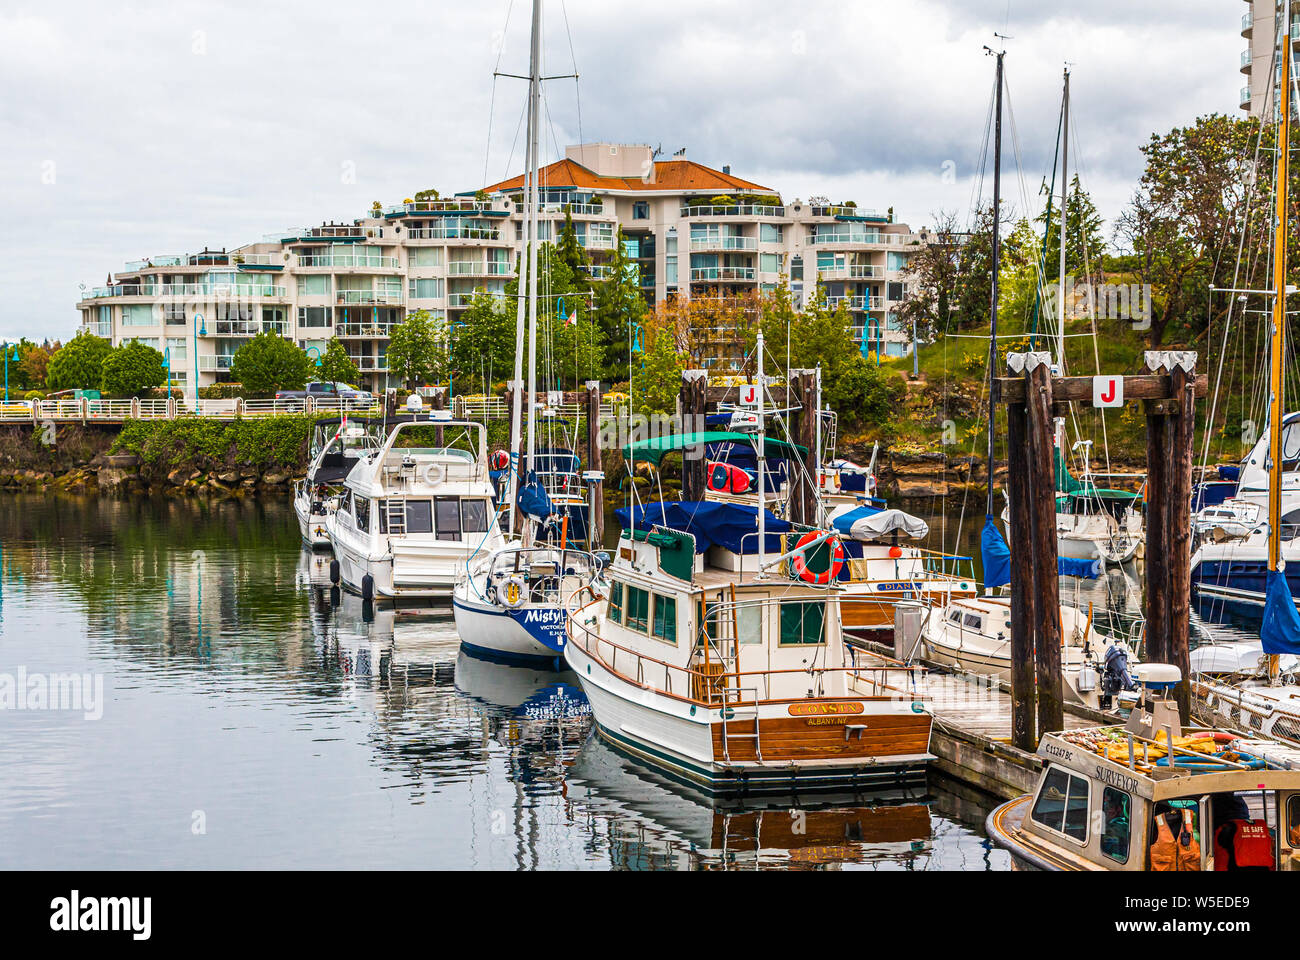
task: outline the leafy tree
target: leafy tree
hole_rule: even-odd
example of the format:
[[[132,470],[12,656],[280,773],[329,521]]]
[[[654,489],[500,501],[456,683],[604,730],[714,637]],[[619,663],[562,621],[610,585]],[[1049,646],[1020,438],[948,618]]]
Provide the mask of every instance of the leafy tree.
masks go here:
[[[612,257],[607,261],[610,272],[609,277],[597,285],[595,296],[595,321],[606,346],[607,375],[610,380],[620,380],[628,369],[631,330],[644,321],[648,309],[640,290],[636,265],[626,254],[623,235],[620,228]]]
[[[1067,270],[1075,276],[1090,278],[1097,276],[1100,270],[1105,247],[1102,227],[1104,223],[1089,193],[1082,188],[1078,174],[1072,178],[1066,215],[1066,252]],[[1049,224],[1046,210],[1035,219],[1039,225],[1047,224],[1046,238],[1043,245],[1043,270],[1047,283],[1059,277],[1060,235],[1060,206],[1054,206]]]
[[[250,339],[237,350],[231,361],[231,377],[242,384],[246,393],[255,396],[269,396],[280,390],[300,390],[315,375],[315,365],[304,350],[274,333],[264,332]]]
[[[46,382],[50,391],[76,388],[87,389],[98,389],[101,383],[104,361],[112,349],[111,342],[82,330],[52,355],[48,363]]]
[[[48,364],[53,352],[47,346],[34,344],[24,340],[20,348],[19,377],[26,390],[43,388],[46,384]]]
[[[918,339],[928,340],[946,331],[956,304],[960,277],[962,235],[956,213],[942,210],[935,214],[935,226],[931,241],[921,246],[909,259],[906,273],[908,297],[895,309],[899,320],[905,327],[915,326]]]
[[[486,294],[478,294],[451,330],[451,366],[455,373],[457,385],[464,384],[466,389],[483,389],[494,380],[512,376],[516,337],[516,302],[511,295],[504,299]]]
[[[426,383],[439,380],[444,376],[446,368],[446,350],[441,330],[427,310],[419,310],[409,314],[393,328],[387,352],[387,358],[390,372],[413,391],[421,380]]]
[[[633,352],[630,390],[635,411],[641,414],[661,413],[666,414],[674,412],[680,390],[685,354],[675,325],[663,315],[657,313],[646,320],[641,345],[645,349]]]
[[[565,205],[565,219],[560,232],[555,252],[557,259],[565,264],[574,278],[589,274],[590,260],[587,252],[578,239],[570,207]]]
[[[105,394],[121,397],[136,397],[153,387],[162,386],[166,381],[166,372],[163,365],[163,354],[156,349],[133,339],[113,349],[103,361],[101,388]]]
[[[345,347],[337,337],[333,337],[328,342],[317,371],[317,377],[322,381],[356,384],[361,376],[358,367],[348,354]]]

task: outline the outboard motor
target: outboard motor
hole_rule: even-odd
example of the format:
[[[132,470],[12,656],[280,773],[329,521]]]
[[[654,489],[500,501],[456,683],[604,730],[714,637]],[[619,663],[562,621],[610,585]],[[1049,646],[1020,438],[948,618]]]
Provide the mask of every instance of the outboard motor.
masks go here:
[[[1114,695],[1122,691],[1132,691],[1137,687],[1128,670],[1128,652],[1117,644],[1112,644],[1106,649],[1101,693],[1099,697],[1099,704],[1102,710],[1111,710]]]

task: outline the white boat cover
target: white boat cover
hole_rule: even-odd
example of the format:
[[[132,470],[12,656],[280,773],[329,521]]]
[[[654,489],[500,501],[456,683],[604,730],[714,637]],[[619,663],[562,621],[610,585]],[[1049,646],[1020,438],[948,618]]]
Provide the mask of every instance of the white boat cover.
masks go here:
[[[919,539],[928,535],[929,527],[924,520],[897,509],[879,509],[868,506],[857,506],[846,504],[834,510],[828,519],[837,531],[855,541],[868,542],[879,540],[896,532],[900,532],[909,537]]]

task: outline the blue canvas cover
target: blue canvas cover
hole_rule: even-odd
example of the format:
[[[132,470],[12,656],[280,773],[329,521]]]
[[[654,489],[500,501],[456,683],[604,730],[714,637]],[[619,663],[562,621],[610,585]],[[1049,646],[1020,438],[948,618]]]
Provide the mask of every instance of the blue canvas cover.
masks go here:
[[[986,515],[986,522],[981,535],[981,548],[984,576],[984,585],[986,590],[1010,584],[1010,551],[992,515]]]
[[[539,519],[547,519],[553,512],[553,508],[550,498],[539,481],[536,472],[530,471],[528,475],[528,482],[519,490],[517,498],[518,507],[525,515]]]
[[[1064,557],[1058,557],[1058,574],[1064,576],[1070,576],[1093,579],[1099,577],[1101,564],[1099,560],[1094,560]]]
[[[656,525],[693,534],[697,553],[702,553],[715,544],[736,553],[758,553],[758,512],[756,507],[741,504],[685,501],[670,501],[616,509],[615,516],[622,528],[644,530]],[[790,523],[777,518],[769,511],[765,511],[766,537],[766,550],[775,556],[781,553],[780,534],[791,531]]]
[[[1300,654],[1300,613],[1298,613],[1284,573],[1270,569],[1267,579],[1265,610],[1260,632],[1263,652],[1270,655],[1281,654]]]

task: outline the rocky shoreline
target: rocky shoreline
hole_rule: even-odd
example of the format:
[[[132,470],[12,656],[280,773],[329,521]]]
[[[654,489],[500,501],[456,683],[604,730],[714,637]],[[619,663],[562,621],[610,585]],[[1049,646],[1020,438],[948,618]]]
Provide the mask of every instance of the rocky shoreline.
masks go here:
[[[129,455],[101,455],[84,464],[57,471],[0,467],[0,490],[31,492],[49,490],[113,496],[196,496],[216,498],[241,497],[262,494],[284,495],[304,473],[280,469],[264,471],[248,466],[241,466],[204,471],[188,466],[173,469],[160,477],[152,477],[141,471],[140,457]]]

